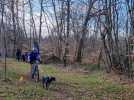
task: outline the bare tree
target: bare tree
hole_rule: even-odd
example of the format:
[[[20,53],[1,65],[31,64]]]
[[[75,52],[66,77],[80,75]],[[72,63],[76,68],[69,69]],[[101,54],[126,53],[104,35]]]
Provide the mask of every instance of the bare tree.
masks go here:
[[[42,28],[42,19],[43,7],[43,0],[40,0],[40,20],[39,33],[39,44],[41,40]]]
[[[80,40],[78,48],[77,57],[77,61],[80,62],[81,62],[82,58],[82,52],[84,48],[83,45],[84,47],[84,42],[87,32],[87,27],[88,23],[92,16],[90,15],[91,13],[92,8],[94,4],[97,0],[90,0],[88,6],[88,8],[85,19],[83,23],[82,29],[81,33],[82,31],[81,35],[82,33]]]

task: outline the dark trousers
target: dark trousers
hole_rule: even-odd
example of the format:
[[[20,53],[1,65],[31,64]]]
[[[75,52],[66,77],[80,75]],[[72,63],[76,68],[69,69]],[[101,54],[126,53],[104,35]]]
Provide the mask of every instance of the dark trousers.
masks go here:
[[[31,73],[31,77],[33,80],[36,72],[36,64],[32,64]]]
[[[36,75],[37,77],[37,81],[39,81],[39,74],[38,65],[36,64],[32,64],[31,73],[31,78],[34,79],[35,77]]]

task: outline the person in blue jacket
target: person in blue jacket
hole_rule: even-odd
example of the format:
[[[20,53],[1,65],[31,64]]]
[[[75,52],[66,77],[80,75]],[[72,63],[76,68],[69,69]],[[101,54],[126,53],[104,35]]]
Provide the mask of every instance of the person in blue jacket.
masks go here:
[[[36,72],[38,69],[38,65],[40,61],[40,54],[38,48],[34,47],[36,46],[34,45],[33,49],[29,54],[28,59],[31,65],[31,78],[34,79],[34,77],[36,73]]]

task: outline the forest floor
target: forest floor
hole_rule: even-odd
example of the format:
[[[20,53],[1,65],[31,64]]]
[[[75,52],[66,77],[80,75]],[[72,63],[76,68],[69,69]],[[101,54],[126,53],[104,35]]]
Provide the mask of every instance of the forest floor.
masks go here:
[[[4,73],[4,64],[2,60],[0,63],[0,100],[134,100],[134,86],[131,82],[131,84],[125,83],[121,83],[117,76],[110,74],[106,74],[105,72],[101,71],[96,71],[90,72],[84,71],[80,68],[71,68],[55,67],[58,65],[40,65],[39,67],[41,75],[51,75],[56,77],[56,82],[55,82],[50,86],[49,90],[43,89],[41,83],[37,83],[32,81],[28,79],[29,70],[30,70],[29,64],[18,62],[14,61],[16,60],[8,59],[7,64],[7,76],[9,80],[8,82],[3,81]],[[19,80],[21,76],[25,76],[23,82],[20,82]]]

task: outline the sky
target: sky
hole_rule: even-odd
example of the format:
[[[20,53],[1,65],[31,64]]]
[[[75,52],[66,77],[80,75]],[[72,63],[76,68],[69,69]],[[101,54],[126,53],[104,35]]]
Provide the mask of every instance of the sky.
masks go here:
[[[55,25],[56,23],[54,18],[54,14],[53,9],[50,4],[50,2],[49,4],[50,0],[45,0],[44,9],[46,13],[47,11],[47,15],[50,15],[48,16],[45,15],[45,18],[43,15],[43,19],[42,32],[42,36],[44,37],[48,35],[48,33],[47,26],[48,25],[49,27],[53,27],[52,26],[51,22],[52,23]],[[126,16],[127,14],[126,8],[124,4],[125,0],[120,0],[118,1],[122,3],[119,6],[118,4],[118,9],[120,9],[119,16],[119,22],[120,32],[123,32],[123,30],[125,27],[125,22],[127,18]],[[33,11],[35,23],[37,31],[38,34],[39,27],[39,23],[40,9],[40,5],[38,0],[33,0],[32,4],[33,6]],[[29,26],[30,22],[30,16],[29,9],[28,5],[25,5],[25,9],[26,13],[25,11],[26,25],[26,29],[29,34],[30,26],[29,28],[30,24]],[[76,6],[76,9],[80,7],[81,5],[82,7],[82,10],[84,11],[86,11],[84,7],[83,6],[87,4],[85,3],[84,2],[82,6],[82,3],[81,2],[79,2],[83,0],[78,1],[80,0],[72,0],[72,4],[74,5],[76,5],[72,7],[75,7]],[[22,10],[20,13],[20,17],[22,17]],[[87,0],[85,0],[86,3]],[[47,25],[46,25],[46,23],[47,21]],[[87,12],[84,12],[84,14],[85,13]],[[46,2],[47,1],[49,2]]]
[[[47,26],[51,27],[52,27],[52,24],[56,25],[56,21],[55,21],[53,8],[51,2],[51,0],[44,0],[44,9],[47,14],[48,15],[43,16],[43,20],[41,21],[43,21],[42,30],[42,36],[44,37],[48,35],[48,33]],[[33,10],[34,18],[37,31],[38,33],[39,27],[39,21],[40,11],[40,7],[39,0],[33,0],[32,2]],[[26,24],[26,29],[29,34],[30,26],[29,28],[30,20],[29,5],[25,5],[25,12],[26,10],[25,14]],[[76,3],[75,4],[76,8],[79,4],[80,5],[81,2],[78,0],[71,0],[72,4]],[[22,17],[22,10],[20,13],[20,17]],[[56,4],[57,7],[59,4]],[[88,0],[83,0],[86,1]],[[46,24],[47,21],[47,25]]]
[[[39,28],[40,22],[39,21],[40,11],[40,7],[39,0],[33,0],[32,3],[33,11],[34,19],[36,27],[37,35],[39,32]],[[46,22],[49,26],[51,26],[51,22],[53,22],[48,20],[52,19],[50,17],[48,18],[49,17],[45,14],[43,14],[42,23],[43,21],[42,28],[42,36],[44,37],[48,35]],[[27,33],[31,32],[30,31],[30,11],[29,6],[27,3],[25,6],[25,19],[26,23],[25,24]],[[20,12],[19,13],[20,21],[22,21],[23,15],[22,11],[23,13],[22,5],[22,0],[20,0],[20,9],[19,7]],[[48,11],[45,12],[51,12],[52,14],[52,8],[48,7],[47,11],[48,9]],[[26,2],[27,0],[24,1]]]

